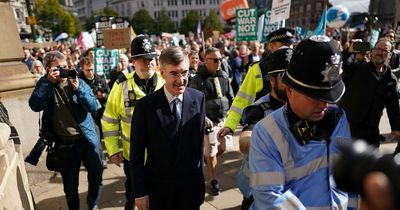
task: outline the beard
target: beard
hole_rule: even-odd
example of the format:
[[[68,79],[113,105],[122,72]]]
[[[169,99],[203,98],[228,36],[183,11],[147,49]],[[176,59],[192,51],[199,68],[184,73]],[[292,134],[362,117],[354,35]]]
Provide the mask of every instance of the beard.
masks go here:
[[[286,91],[284,88],[283,90],[279,88],[277,84],[275,84],[273,88],[274,91],[279,99],[283,101],[287,101]]]

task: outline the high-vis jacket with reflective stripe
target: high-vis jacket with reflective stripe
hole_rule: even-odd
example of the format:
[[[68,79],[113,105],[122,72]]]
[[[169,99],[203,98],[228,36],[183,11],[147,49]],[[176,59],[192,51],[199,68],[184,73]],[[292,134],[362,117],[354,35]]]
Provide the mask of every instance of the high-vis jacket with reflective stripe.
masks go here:
[[[285,109],[287,107],[282,107],[269,115],[257,123],[253,130],[250,147],[249,157],[250,181],[254,202],[251,209],[255,210],[283,209],[287,210],[296,209],[357,209],[358,202],[357,195],[350,196],[346,193],[335,188],[335,184],[332,175],[333,163],[340,153],[337,144],[351,143],[349,127],[345,114],[343,113],[331,135],[329,145],[324,141],[310,140],[306,145],[300,145],[289,129],[288,119]],[[339,107],[329,107],[329,111],[333,111]]]
[[[255,101],[257,93],[263,89],[263,77],[261,72],[260,63],[255,63],[250,66],[247,73],[245,78],[242,83],[239,90],[236,95],[231,106],[226,120],[224,126],[230,128],[234,132],[241,119],[242,113],[244,109]]]
[[[121,83],[117,84],[115,83],[109,95],[104,113],[101,122],[103,130],[104,140],[107,151],[110,156],[114,155],[120,151],[118,143],[120,138],[122,140],[123,152],[123,156],[126,160],[130,160],[130,136],[132,115],[134,110],[134,102],[129,105],[129,101],[138,100],[146,95],[139,87],[135,82],[133,76],[135,73],[134,71],[126,76],[127,80],[126,80]],[[162,87],[165,83],[161,76],[157,74],[157,79],[156,90]],[[132,90],[135,92],[130,94],[131,98],[130,100],[128,92]]]

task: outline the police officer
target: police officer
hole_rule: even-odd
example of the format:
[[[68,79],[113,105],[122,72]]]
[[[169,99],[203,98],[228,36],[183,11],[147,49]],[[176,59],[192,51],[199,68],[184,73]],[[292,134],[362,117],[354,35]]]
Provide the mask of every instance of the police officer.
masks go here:
[[[239,142],[240,150],[244,155],[241,167],[238,174],[238,187],[244,196],[241,207],[241,210],[248,210],[250,206],[253,202],[253,198],[250,191],[248,172],[249,171],[248,164],[248,156],[250,143],[250,139],[254,125],[260,120],[285,104],[286,98],[285,90],[286,86],[282,81],[282,76],[288,65],[293,53],[293,49],[285,47],[272,53],[267,66],[267,70],[271,87],[271,92],[259,99],[251,105],[244,109],[242,119],[243,128],[239,138]]]
[[[236,95],[230,109],[223,129],[220,130],[218,134],[219,138],[223,137],[230,133],[233,133],[240,121],[242,115],[243,109],[253,103],[254,101],[270,92],[270,88],[268,75],[266,71],[267,59],[261,60],[263,61],[253,63],[249,68],[245,78],[242,83],[239,90]],[[282,28],[271,33],[267,36],[268,42],[268,49],[273,53],[278,49],[282,47],[288,47],[292,48],[293,43],[295,42],[294,35],[294,31],[290,29]]]
[[[345,90],[344,84],[341,77],[342,69],[342,60],[340,52],[327,36],[313,36],[298,45],[294,52],[287,71],[282,78],[286,85],[287,104],[270,114],[255,125],[252,133],[249,156],[250,180],[254,202],[251,209],[265,210],[274,209],[304,209],[308,208],[323,209],[336,209],[357,208],[358,201],[356,196],[353,197],[337,189],[331,177],[332,173],[331,166],[335,158],[339,155],[338,144],[351,143],[351,140],[337,137],[350,137],[349,127],[346,116],[341,108],[330,104],[336,103],[342,96]]]
[[[129,167],[130,136],[132,115],[137,101],[143,97],[157,90],[163,86],[164,81],[159,74],[155,72],[152,60],[157,56],[157,54],[150,39],[146,36],[142,35],[138,35],[131,43],[131,52],[135,71],[128,74],[124,77],[120,77],[114,85],[109,95],[105,111],[102,118],[102,123],[104,140],[111,162],[119,166],[123,163],[125,175],[127,179],[125,183],[126,191],[126,200],[125,209],[133,210],[134,206],[134,196],[131,187],[131,179]],[[118,140],[122,140],[123,151],[121,155],[119,147]]]

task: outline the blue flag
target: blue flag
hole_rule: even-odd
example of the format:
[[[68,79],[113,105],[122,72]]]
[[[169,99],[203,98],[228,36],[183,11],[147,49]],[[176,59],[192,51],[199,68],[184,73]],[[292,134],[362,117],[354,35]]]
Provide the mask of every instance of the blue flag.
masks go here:
[[[325,7],[322,14],[321,18],[317,27],[313,33],[313,35],[325,35],[326,27],[326,14],[327,8],[325,5]]]

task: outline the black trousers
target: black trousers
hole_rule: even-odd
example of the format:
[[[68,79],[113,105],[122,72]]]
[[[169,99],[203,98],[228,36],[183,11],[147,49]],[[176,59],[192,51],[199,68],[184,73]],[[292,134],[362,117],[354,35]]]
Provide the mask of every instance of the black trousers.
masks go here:
[[[363,123],[359,123],[349,122],[350,126],[351,136],[356,139],[360,139],[364,140],[368,143],[376,147],[379,147],[380,143],[379,132],[379,128],[377,127],[370,126]]]
[[[126,210],[130,209],[129,210],[134,208],[134,202],[135,198],[133,194],[132,183],[130,166],[130,162],[124,158],[123,161],[123,167],[126,178],[125,185],[125,193],[126,199],[125,208]]]
[[[150,210],[199,210],[202,203],[198,201],[202,199],[197,198],[199,194],[197,189],[177,189],[176,185],[173,181],[173,183],[163,183],[151,184],[150,189],[149,202]],[[204,192],[203,194],[203,200],[204,198]]]

